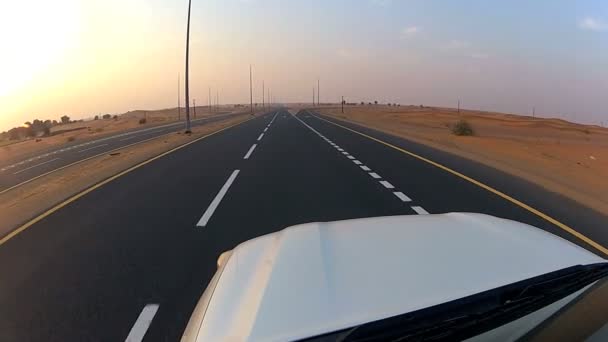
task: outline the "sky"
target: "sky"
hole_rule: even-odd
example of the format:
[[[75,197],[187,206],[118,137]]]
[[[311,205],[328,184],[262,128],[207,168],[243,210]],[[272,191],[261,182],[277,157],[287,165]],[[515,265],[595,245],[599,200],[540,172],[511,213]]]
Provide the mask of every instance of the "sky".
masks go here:
[[[459,98],[464,108],[530,114],[534,106],[537,115],[587,123],[608,123],[608,2],[604,0],[516,0],[499,2],[479,0],[444,1],[434,0],[282,0],[192,0],[190,96],[200,104],[207,104],[209,88],[219,93],[221,103],[249,103],[249,64],[253,67],[254,101],[261,102],[262,80],[279,102],[310,102],[317,78],[321,85],[321,102],[338,102],[343,95],[349,101],[370,101],[455,107]],[[177,103],[178,73],[183,77],[187,0],[1,0],[0,5],[0,132],[35,119],[56,119],[66,114],[74,118],[87,118],[98,114],[175,107]]]

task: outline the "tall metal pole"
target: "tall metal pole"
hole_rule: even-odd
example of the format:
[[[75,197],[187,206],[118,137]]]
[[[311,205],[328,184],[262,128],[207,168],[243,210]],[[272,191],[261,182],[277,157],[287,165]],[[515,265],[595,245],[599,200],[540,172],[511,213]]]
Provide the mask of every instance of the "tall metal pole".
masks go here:
[[[460,113],[460,98],[458,101],[458,113]]]
[[[193,114],[195,120],[196,118],[196,101],[197,100],[193,99]]]
[[[210,113],[212,111],[211,104],[211,89],[209,86],[208,93],[208,109]]]
[[[315,89],[313,86],[312,91],[312,105],[314,108],[315,104]]]
[[[252,68],[250,63],[250,69],[249,67],[250,75],[250,111],[252,115],[253,113],[253,107],[252,90]]]
[[[263,95],[262,97],[263,103],[262,109],[265,110],[265,85],[263,80],[263,86],[262,88],[263,92],[262,96]]]
[[[186,50],[185,81],[185,91],[186,113],[186,133],[190,133],[191,131],[190,113],[189,94],[189,44],[190,22],[191,4],[191,0],[189,0],[188,9],[187,27]]]
[[[317,91],[317,104],[320,105],[320,81],[318,78]]]
[[[344,113],[344,98],[342,95],[341,99],[342,97],[341,106],[341,112]]]
[[[181,118],[181,104],[180,100],[181,96],[180,91],[180,83],[181,83],[180,79],[180,75],[178,72],[178,99],[177,97],[178,103],[178,122]]]

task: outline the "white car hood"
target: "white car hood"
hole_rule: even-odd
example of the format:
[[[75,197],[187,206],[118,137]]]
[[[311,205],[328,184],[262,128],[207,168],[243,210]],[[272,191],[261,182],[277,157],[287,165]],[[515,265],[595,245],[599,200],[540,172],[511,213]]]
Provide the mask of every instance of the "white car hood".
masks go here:
[[[279,341],[300,339],[338,330],[436,305],[573,265],[597,263],[605,260],[563,239],[529,225],[479,214],[452,213],[437,215],[396,216],[299,225],[245,242],[234,249],[215,285],[207,290],[210,299],[202,322],[198,322],[197,341],[235,341],[250,340]]]

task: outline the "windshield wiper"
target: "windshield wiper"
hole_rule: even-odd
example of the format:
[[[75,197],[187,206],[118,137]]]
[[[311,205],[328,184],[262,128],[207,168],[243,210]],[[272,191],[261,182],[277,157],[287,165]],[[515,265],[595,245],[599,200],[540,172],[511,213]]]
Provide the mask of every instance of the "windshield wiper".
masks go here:
[[[536,311],[579,290],[595,281],[608,276],[608,263],[574,266],[487,291],[446,303],[405,314],[365,324],[333,334],[337,341],[355,341],[359,342],[383,340],[390,341],[419,341],[462,340],[495,328]]]

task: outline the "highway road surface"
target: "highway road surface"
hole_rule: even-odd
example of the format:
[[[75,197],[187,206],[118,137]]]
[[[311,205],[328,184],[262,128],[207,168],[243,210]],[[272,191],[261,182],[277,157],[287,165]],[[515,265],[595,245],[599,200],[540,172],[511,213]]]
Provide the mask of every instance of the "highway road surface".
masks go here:
[[[278,110],[245,122],[199,141],[140,167],[77,199],[29,227],[0,246],[0,341],[117,341],[121,340],[178,341],[194,307],[214,272],[219,254],[248,239],[300,223],[386,215],[417,215],[458,211],[487,213],[528,223],[550,231],[600,254],[598,250],[560,226],[572,227],[601,246],[608,246],[608,235],[605,231],[606,218],[567,199],[490,168],[398,138],[350,124],[334,125],[333,121],[306,111],[294,116],[285,110]],[[470,176],[470,181],[443,168],[439,164]],[[523,200],[529,207],[516,203],[511,199]],[[404,151],[428,158],[423,160]]]
[[[93,158],[111,151],[144,142],[172,132],[183,130],[184,121],[159,126],[146,128],[140,128],[98,139],[70,143],[28,156],[21,160],[14,161],[0,166],[0,193],[4,193],[50,172],[56,171],[74,163]],[[220,114],[198,119],[192,121],[193,126],[202,125],[240,114],[234,113],[227,114]]]

